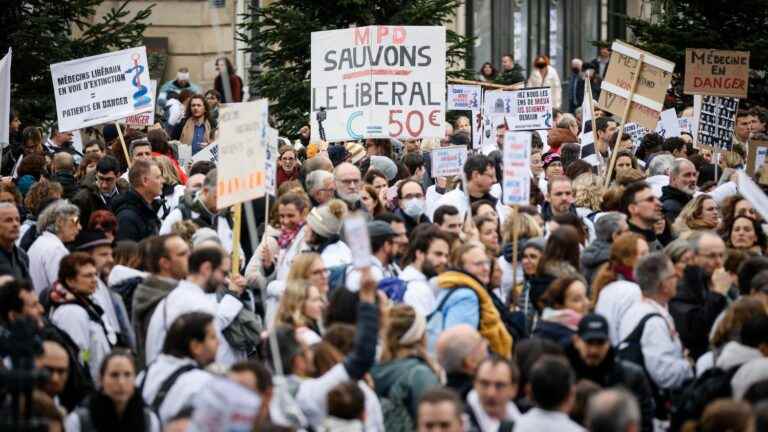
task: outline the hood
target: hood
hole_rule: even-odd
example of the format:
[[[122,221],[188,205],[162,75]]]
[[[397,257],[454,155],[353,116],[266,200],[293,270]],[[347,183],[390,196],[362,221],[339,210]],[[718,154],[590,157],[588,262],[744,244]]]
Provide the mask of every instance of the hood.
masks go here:
[[[583,265],[587,267],[594,268],[609,260],[611,244],[606,241],[596,239],[582,251],[581,260]]]
[[[662,194],[661,201],[670,200],[674,200],[679,202],[684,205],[693,197],[685,192],[670,185],[662,186]]]
[[[725,370],[744,364],[754,359],[763,357],[762,353],[757,349],[747,346],[735,341],[731,341],[724,346],[720,354],[716,359],[715,366]]]
[[[372,377],[375,383],[375,390],[377,394],[382,395],[388,394],[393,385],[405,374],[411,369],[419,365],[421,361],[415,358],[407,358],[376,364],[370,371]]]
[[[139,284],[134,293],[133,302],[133,322],[143,321],[143,317],[152,311],[157,304],[176,286],[179,282],[173,279],[153,275],[151,275],[146,278],[143,283]]]
[[[112,286],[122,282],[128,279],[138,277],[145,278],[148,274],[148,273],[129,267],[117,264],[113,267],[108,277],[107,282],[108,286]]]

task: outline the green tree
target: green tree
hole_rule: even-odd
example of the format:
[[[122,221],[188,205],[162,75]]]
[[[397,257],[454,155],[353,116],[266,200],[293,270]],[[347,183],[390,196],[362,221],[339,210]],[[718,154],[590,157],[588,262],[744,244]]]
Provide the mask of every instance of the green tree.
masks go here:
[[[4,2],[0,16],[0,55],[5,55],[9,47],[13,48],[11,103],[26,124],[37,124],[56,119],[55,102],[49,65],[55,63],[140,45],[147,20],[151,12],[151,6],[132,15],[127,6],[128,0],[109,10],[100,21],[92,20],[97,8],[104,0],[25,0]]]
[[[239,29],[238,37],[250,46],[249,51],[265,69],[251,75],[251,81],[258,94],[270,100],[272,112],[281,131],[294,136],[308,121],[310,102],[310,41],[312,32],[370,25],[408,25],[439,26],[450,22],[457,7],[461,4],[463,0],[337,0],[317,1],[295,0],[277,0],[266,7],[249,9],[247,22]],[[446,57],[449,68],[448,76],[471,78],[472,72],[464,69],[464,59],[471,51],[472,40],[449,29],[446,33],[447,50]]]
[[[674,78],[672,91],[677,104],[690,103],[690,97],[684,96],[682,92],[683,85],[685,52],[685,48],[705,48],[750,51],[750,67],[752,71],[750,79],[748,104],[768,105],[768,24],[768,0],[685,0],[681,1],[669,0],[656,0],[656,9],[662,13],[657,14],[657,21],[650,22],[634,18],[626,17],[628,25],[637,39],[634,44],[646,50],[676,63],[676,74]]]

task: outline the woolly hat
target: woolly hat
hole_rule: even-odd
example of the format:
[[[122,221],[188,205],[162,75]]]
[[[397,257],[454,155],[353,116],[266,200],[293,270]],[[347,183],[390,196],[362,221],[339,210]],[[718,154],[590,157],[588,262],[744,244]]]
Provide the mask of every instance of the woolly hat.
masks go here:
[[[315,234],[327,238],[329,238],[340,234],[344,217],[347,212],[347,206],[342,200],[334,199],[322,206],[313,208],[307,217],[307,223]]]
[[[31,187],[36,181],[34,177],[30,175],[25,175],[18,179],[16,185],[18,189],[22,195],[26,195]]]
[[[547,169],[549,165],[550,165],[555,162],[561,162],[561,158],[560,158],[559,154],[558,154],[554,152],[548,152],[542,157],[543,169]]]
[[[370,157],[371,168],[376,169],[382,172],[386,176],[388,181],[391,181],[397,177],[398,171],[397,165],[390,159],[384,156],[377,156],[375,155]]]
[[[345,146],[347,151],[349,154],[351,163],[356,164],[364,159],[367,153],[364,147],[360,144],[356,142],[348,142]]]
[[[204,227],[198,229],[193,235],[191,239],[193,247],[194,248],[207,241],[212,241],[217,243],[221,246],[221,241],[219,237],[217,232],[210,228]]]
[[[538,250],[543,252],[545,248],[545,239],[542,237],[537,237],[529,239],[523,244],[522,250],[531,247],[538,249]]]
[[[563,128],[553,128],[548,131],[547,139],[547,143],[550,147],[550,151],[554,151],[558,153],[560,148],[562,144],[567,143],[577,143],[579,142],[577,138],[569,129]]]

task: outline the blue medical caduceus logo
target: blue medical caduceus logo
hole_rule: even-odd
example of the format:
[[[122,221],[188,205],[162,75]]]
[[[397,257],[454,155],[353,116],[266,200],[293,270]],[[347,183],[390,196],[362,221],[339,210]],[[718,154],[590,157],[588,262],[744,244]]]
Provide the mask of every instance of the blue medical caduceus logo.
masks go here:
[[[138,89],[132,96],[133,100],[134,108],[140,108],[151,104],[151,99],[148,95],[148,88],[141,84],[140,77],[145,68],[143,65],[139,64],[140,56],[139,54],[133,54],[132,56],[133,66],[126,71],[127,74],[133,72],[135,73],[131,81],[133,86]]]

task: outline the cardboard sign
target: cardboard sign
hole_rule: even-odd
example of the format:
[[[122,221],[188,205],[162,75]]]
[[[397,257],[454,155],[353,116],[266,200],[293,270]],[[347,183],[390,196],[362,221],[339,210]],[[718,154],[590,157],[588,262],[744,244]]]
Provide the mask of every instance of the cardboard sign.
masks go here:
[[[266,98],[258,101],[228,104],[220,108],[219,121],[220,132],[217,142],[219,148],[217,168],[218,173],[217,186],[217,205],[219,210],[232,205],[264,196],[265,192],[265,159],[267,142],[268,116],[268,103]]]
[[[154,93],[150,91],[150,84],[145,46],[50,65],[54,90],[59,130],[70,131],[104,123],[116,121],[132,115],[152,109],[155,105]]]
[[[666,138],[675,137],[679,137],[681,132],[680,125],[676,112],[674,108],[670,108],[661,112],[661,118],[657,124],[655,131],[663,137]]]
[[[436,148],[431,151],[432,169],[432,178],[455,176],[460,175],[463,169],[464,164],[467,159],[467,148],[464,146],[449,146]]]
[[[531,137],[530,133],[512,132],[507,132],[504,138],[503,161],[503,181],[502,185],[503,193],[503,203],[507,205],[528,205],[530,202],[530,188],[531,174],[530,167]]]
[[[447,92],[448,96],[447,103],[447,110],[472,110],[470,111],[480,110],[481,106],[482,92],[480,85],[448,85]]]
[[[724,149],[731,149],[736,117],[739,101],[737,98],[733,98],[716,96],[702,96],[701,103],[700,114],[697,124],[697,142],[699,146],[709,146]]]
[[[370,26],[311,33],[311,96],[310,117],[312,140],[324,139],[329,142],[356,140],[367,138],[390,138],[410,139],[443,137],[445,113],[446,31],[444,27],[416,26]]]
[[[768,162],[768,141],[763,140],[751,139],[749,145],[749,149],[747,157],[747,173],[752,176],[757,170]]]
[[[750,53],[746,51],[740,51],[687,48],[685,54],[684,94],[696,94],[743,98],[747,98],[749,75],[749,61]]]
[[[354,268],[359,269],[368,267],[372,264],[371,253],[370,239],[368,231],[366,218],[358,213],[346,217],[343,224],[345,239],[354,239],[354,241],[347,241],[352,253]]]
[[[271,128],[267,128],[267,140],[265,160],[265,188],[266,192],[274,196],[277,194],[277,160],[279,156],[278,149],[278,130]]]
[[[615,40],[612,46],[612,52],[606,76],[602,82],[600,96],[598,103],[598,107],[617,116],[623,115],[630,93],[634,73],[642,53],[643,58],[635,91],[625,123],[634,122],[648,129],[654,129],[659,119],[667,89],[671,81],[674,63],[636,48],[630,45]]]

